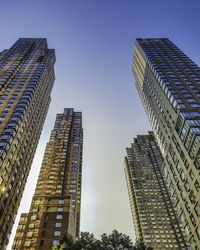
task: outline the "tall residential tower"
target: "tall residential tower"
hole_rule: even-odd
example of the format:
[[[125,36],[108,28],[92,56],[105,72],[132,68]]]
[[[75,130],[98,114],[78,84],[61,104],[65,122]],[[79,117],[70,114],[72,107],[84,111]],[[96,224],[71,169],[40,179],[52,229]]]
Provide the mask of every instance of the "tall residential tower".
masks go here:
[[[164,175],[171,193],[171,198],[175,200],[175,205],[178,210],[190,243],[193,249],[200,249],[200,158],[200,68],[192,61],[176,46],[168,39],[163,38],[150,39],[136,39],[134,52],[133,65],[133,71],[135,78],[135,83],[146,112],[152,127],[155,136],[163,156],[164,160],[162,167]]]
[[[0,244],[3,249],[6,247],[20,202],[24,188],[41,132],[47,113],[50,101],[50,95],[55,78],[54,73],[55,51],[47,47],[47,39],[20,38],[10,49],[4,50],[0,54]]]
[[[151,246],[155,249],[188,249],[188,243],[186,243],[184,231],[181,224],[178,219],[176,211],[175,211],[167,188],[163,177],[162,176],[162,157],[152,132],[147,135],[140,135],[135,138],[130,148],[126,149],[127,153],[127,157],[125,157],[125,170],[128,189],[133,219],[137,240],[144,242],[146,246]]]
[[[50,249],[54,246],[59,244],[59,240],[64,233],[68,232],[75,238],[79,235],[80,223],[81,188],[82,164],[82,148],[83,140],[82,117],[81,112],[76,112],[71,108],[65,108],[63,113],[57,115],[54,127],[51,133],[49,142],[47,144],[37,184],[29,212],[26,214],[22,214],[20,220],[14,241],[12,249],[20,250],[29,249]]]

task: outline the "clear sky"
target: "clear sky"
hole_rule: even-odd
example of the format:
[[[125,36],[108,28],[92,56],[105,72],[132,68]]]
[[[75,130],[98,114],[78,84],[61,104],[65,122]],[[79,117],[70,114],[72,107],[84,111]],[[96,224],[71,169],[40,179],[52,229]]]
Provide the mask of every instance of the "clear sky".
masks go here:
[[[110,233],[114,228],[129,235],[134,239],[134,233],[124,173],[123,161],[125,154],[125,147],[130,146],[133,137],[139,134],[146,133],[150,127],[135,88],[133,76],[131,71],[134,41],[138,37],[168,37],[198,64],[200,59],[200,51],[199,47],[200,35],[199,29],[200,23],[200,18],[199,14],[200,4],[198,0],[170,0],[164,1],[158,0],[36,0],[32,1],[16,0],[0,1],[0,29],[1,33],[0,50],[8,48],[20,37],[46,37],[50,48],[55,48],[57,60],[55,67],[56,79],[52,94],[52,100],[40,141],[25,190],[19,213],[28,211],[35,186],[45,147],[55,120],[56,113],[63,112],[64,107],[73,107],[78,111],[83,111],[84,140],[81,226],[81,230],[93,232],[96,237],[105,232]],[[16,220],[18,224],[19,215]],[[17,229],[15,225],[13,232]],[[12,236],[10,242],[14,241]],[[10,244],[8,249],[12,249]]]

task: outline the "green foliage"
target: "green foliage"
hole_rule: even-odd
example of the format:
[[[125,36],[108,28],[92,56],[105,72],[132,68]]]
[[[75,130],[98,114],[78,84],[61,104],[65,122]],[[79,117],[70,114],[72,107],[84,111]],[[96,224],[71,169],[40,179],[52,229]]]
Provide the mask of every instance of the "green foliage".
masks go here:
[[[105,234],[101,235],[101,240],[103,249],[107,250],[114,249],[133,249],[133,244],[129,236],[126,235],[118,232],[117,230],[113,230],[113,232],[109,235]]]
[[[61,238],[60,243],[63,248],[61,248],[62,250],[71,249],[73,250],[74,242],[74,241],[71,235],[67,234],[65,235]]]
[[[146,245],[142,242],[136,242],[133,248],[133,250],[153,250],[153,248],[151,247],[144,246]]]
[[[60,246],[59,248],[56,246],[53,247],[52,250],[74,250],[74,241],[71,235],[70,234],[66,234],[61,238],[60,242]]]
[[[86,232],[81,232],[79,239],[74,243],[74,247],[75,246],[74,250],[76,249],[77,250],[81,249],[94,250],[92,249],[96,250],[96,249],[98,250],[100,246],[101,242],[99,240],[95,239],[94,235],[92,233]]]
[[[104,233],[105,234],[101,235],[101,240],[97,240],[92,233],[86,232],[81,232],[79,239],[75,242],[72,237],[68,234],[64,235],[60,241],[60,246],[58,247],[53,247],[52,250],[150,250],[154,249],[151,247],[147,247],[143,244],[145,243],[137,242],[134,246],[130,238],[130,237],[125,234],[120,233],[116,230],[113,230],[111,234],[108,235]]]

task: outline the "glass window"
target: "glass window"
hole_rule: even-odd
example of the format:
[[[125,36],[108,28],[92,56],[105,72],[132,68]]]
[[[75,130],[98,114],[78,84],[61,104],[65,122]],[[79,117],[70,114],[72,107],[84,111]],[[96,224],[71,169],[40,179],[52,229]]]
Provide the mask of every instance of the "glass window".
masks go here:
[[[184,223],[186,219],[185,213],[183,212],[182,211],[180,218],[181,216],[181,220],[183,224]]]
[[[24,246],[31,246],[31,241],[25,241]]]
[[[54,234],[54,236],[60,236],[61,235],[61,231],[55,231]]]
[[[32,237],[33,236],[33,232],[31,231],[29,232],[27,232],[27,237]]]
[[[45,237],[46,235],[46,231],[42,231],[42,237]]]
[[[200,149],[199,149],[195,159],[194,164],[197,170],[198,169],[200,168]]]
[[[192,169],[191,169],[189,173],[190,176],[192,180],[193,180],[195,176],[194,177],[194,173]]]
[[[190,216],[190,219],[193,225],[196,226],[195,218],[194,217],[192,213]]]
[[[31,218],[31,220],[36,220],[37,218],[37,216],[36,215],[32,215]]]
[[[178,120],[177,118],[176,129],[177,133],[179,133],[184,122],[184,120],[182,116],[183,115],[179,115]]]
[[[195,138],[191,147],[190,152],[189,150],[189,154],[191,158],[192,159],[193,159],[197,148],[198,142],[199,141]],[[200,127],[199,130],[200,132]]]
[[[59,245],[59,241],[58,240],[54,240],[53,242],[53,246],[58,246]]]
[[[200,217],[200,205],[197,201],[197,203],[194,209],[198,217]]]
[[[187,170],[189,168],[189,164],[187,160],[188,159],[186,159],[184,164]]]
[[[186,149],[188,150],[192,142],[194,136],[194,132],[191,130],[193,129],[189,129],[189,131],[184,144]]]
[[[184,191],[181,192],[181,196],[183,200],[184,202],[186,198],[185,193]]]
[[[197,228],[196,231],[198,237],[200,240],[200,228]]]
[[[190,186],[188,182],[189,181],[186,181],[184,187],[185,185],[185,189],[188,193],[190,190]]]
[[[198,181],[196,179],[194,186],[195,184],[195,187],[198,193],[200,190],[200,186]]]
[[[61,227],[61,223],[57,223],[56,222],[55,227],[60,228]]]
[[[194,191],[192,190],[189,195],[190,201],[194,204],[196,201],[196,196],[194,195]]]
[[[194,103],[196,104],[191,104],[190,106],[194,108],[196,108],[200,107],[200,104]]]
[[[56,215],[56,219],[62,219],[64,217],[61,215]]]
[[[187,133],[189,129],[189,126],[187,122],[185,122],[181,131],[180,138],[183,142],[184,141],[186,137]]]
[[[180,175],[182,181],[185,181],[185,174],[183,170]]]
[[[180,171],[182,171],[182,167],[180,163],[181,162],[178,162],[177,166],[177,170],[180,174]]]
[[[40,246],[43,246],[44,244],[44,240],[41,240],[40,242]]]
[[[196,127],[192,127],[192,131],[193,130],[195,134],[200,134],[200,128]]]
[[[185,231],[187,235],[189,235],[191,231],[190,228],[189,224],[188,223],[185,227]]]

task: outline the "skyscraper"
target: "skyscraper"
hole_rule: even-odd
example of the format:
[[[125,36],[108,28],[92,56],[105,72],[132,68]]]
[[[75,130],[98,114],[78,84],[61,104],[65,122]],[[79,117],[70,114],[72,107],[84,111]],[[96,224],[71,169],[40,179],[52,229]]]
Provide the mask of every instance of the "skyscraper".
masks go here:
[[[49,106],[50,100],[50,95],[55,78],[54,73],[55,51],[47,47],[47,39],[20,38],[10,49],[5,50],[0,53],[0,244],[3,250],[7,244],[19,205],[30,168]]]
[[[147,135],[140,135],[135,138],[130,148],[126,149],[127,153],[127,157],[125,157],[125,170],[128,189],[133,219],[137,240],[144,242],[146,246],[151,246],[155,249],[188,249],[188,243],[186,243],[184,231],[179,222],[176,211],[174,209],[169,193],[162,175],[162,157],[152,132]]]
[[[57,114],[54,128],[51,133],[49,142],[47,144],[40,172],[30,209],[28,214],[22,214],[15,237],[12,249],[51,249],[53,245],[58,245],[60,237],[67,232],[71,234],[75,238],[79,235],[80,223],[81,188],[82,162],[82,148],[83,140],[82,117],[81,112],[76,112],[71,108],[65,108],[63,114]]]
[[[199,177],[200,171],[200,68],[193,62],[176,46],[168,39],[164,38],[156,38],[154,39],[136,39],[134,52],[133,65],[133,71],[135,78],[135,83],[146,112],[152,127],[155,136],[164,158],[164,161],[162,166],[164,175],[169,187],[171,195],[175,202],[175,205],[183,222],[184,228],[188,236],[188,239],[193,249],[199,249],[200,243],[200,181]]]

